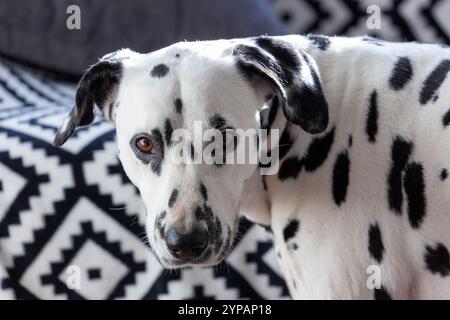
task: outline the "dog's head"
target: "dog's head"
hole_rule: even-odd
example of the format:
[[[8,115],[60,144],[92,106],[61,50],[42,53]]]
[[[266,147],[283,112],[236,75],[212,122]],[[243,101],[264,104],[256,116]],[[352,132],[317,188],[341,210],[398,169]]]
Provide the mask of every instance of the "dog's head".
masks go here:
[[[251,39],[202,42],[184,42],[147,54],[141,54],[125,49],[105,56],[97,63],[89,68],[82,78],[77,89],[75,105],[56,135],[54,144],[60,146],[71,136],[77,127],[90,124],[94,118],[94,104],[98,106],[106,118],[115,124],[120,158],[126,173],[139,190],[147,210],[146,228],[149,242],[160,262],[169,268],[191,265],[214,265],[221,261],[230,249],[237,230],[240,199],[245,182],[255,171],[257,163],[228,164],[225,156],[234,150],[243,150],[247,155],[253,152],[248,140],[234,134],[234,129],[255,130],[260,126],[254,115],[267,101],[268,97],[277,97],[282,104],[285,117],[311,134],[324,131],[328,121],[327,104],[323,95],[316,66],[312,58],[289,43],[269,37],[260,37]],[[205,145],[205,136],[194,132],[200,129],[204,135],[208,129],[215,129]],[[203,159],[209,155],[213,158],[212,162]]]

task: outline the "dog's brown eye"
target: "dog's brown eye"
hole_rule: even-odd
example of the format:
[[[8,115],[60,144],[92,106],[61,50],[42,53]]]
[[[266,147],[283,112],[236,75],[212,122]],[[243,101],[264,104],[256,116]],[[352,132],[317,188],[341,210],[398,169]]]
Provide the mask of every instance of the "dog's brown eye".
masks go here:
[[[149,154],[153,152],[153,145],[150,139],[146,137],[140,137],[136,142],[136,146],[141,152]]]

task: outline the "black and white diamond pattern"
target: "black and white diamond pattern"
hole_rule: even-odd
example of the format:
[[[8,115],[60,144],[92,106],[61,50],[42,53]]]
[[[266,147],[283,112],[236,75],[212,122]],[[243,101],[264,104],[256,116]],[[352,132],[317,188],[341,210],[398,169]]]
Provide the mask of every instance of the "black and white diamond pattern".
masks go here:
[[[50,145],[54,135],[73,102],[74,86],[52,81],[30,70],[5,62],[0,62],[0,299],[239,299],[262,299],[287,298],[287,292],[276,265],[272,263],[273,249],[261,228],[246,221],[242,223],[242,238],[228,259],[226,264],[210,269],[193,268],[175,272],[162,270],[144,241],[144,229],[145,211],[137,191],[126,177],[118,160],[114,129],[99,117],[93,125],[81,129],[61,150]]]
[[[272,0],[273,5],[281,19],[285,24],[289,33],[314,33],[330,35],[346,35],[350,36],[363,35],[372,35],[386,40],[397,41],[414,41],[443,43],[450,44],[450,21],[448,17],[450,10],[450,2],[446,0],[397,0],[393,1],[377,0]],[[367,10],[368,6],[377,6],[381,13],[381,29],[370,29],[367,25]]]

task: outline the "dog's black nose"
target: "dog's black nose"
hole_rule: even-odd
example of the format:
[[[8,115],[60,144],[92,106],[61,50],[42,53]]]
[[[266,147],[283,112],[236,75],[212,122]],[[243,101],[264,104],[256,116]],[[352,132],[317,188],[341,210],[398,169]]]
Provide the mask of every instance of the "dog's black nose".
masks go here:
[[[182,233],[178,231],[175,227],[171,227],[167,232],[166,237],[166,243],[169,250],[173,256],[179,259],[188,261],[197,258],[201,256],[205,249],[208,243],[208,233],[206,229],[197,227],[186,233]]]

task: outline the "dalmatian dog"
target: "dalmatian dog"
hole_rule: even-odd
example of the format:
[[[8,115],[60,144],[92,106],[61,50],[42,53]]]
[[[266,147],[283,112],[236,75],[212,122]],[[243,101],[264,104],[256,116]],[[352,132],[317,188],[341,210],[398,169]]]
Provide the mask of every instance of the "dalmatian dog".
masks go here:
[[[212,266],[224,259],[231,248],[237,232],[239,213],[264,226],[272,233],[280,266],[293,299],[407,299],[450,298],[450,140],[450,49],[440,45],[412,43],[390,43],[367,37],[348,38],[313,35],[289,35],[200,42],[181,42],[148,54],[141,54],[125,49],[104,56],[84,74],[77,89],[75,105],[55,137],[54,144],[61,147],[77,127],[90,124],[94,118],[94,105],[115,125],[120,159],[127,175],[139,190],[147,211],[146,227],[149,244],[162,265],[168,269],[195,265]],[[212,129],[222,133],[239,129],[279,131],[278,138],[259,139],[256,151],[244,150],[261,154],[262,145],[279,156],[267,165],[218,163],[176,163],[170,159],[176,149],[173,137],[178,128],[191,132],[199,121],[203,130]],[[203,151],[203,143],[182,142],[192,159]],[[221,146],[240,146],[245,140],[227,135]],[[277,166],[276,174],[262,175],[260,168]]]

